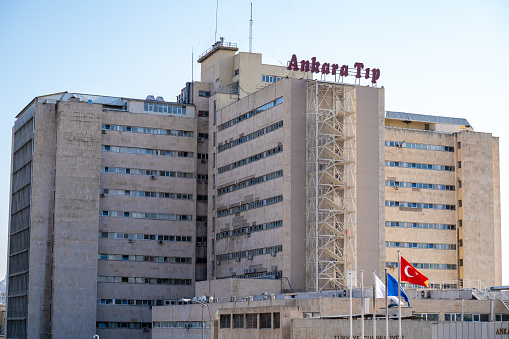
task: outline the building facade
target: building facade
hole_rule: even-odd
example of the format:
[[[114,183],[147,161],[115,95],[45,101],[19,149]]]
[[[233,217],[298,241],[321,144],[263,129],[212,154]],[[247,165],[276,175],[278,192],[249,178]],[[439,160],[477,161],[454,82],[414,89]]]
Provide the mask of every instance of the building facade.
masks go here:
[[[96,333],[111,338],[149,338],[152,325],[151,306],[173,305],[181,299],[195,297],[195,282],[258,278],[280,280],[282,292],[338,290],[358,285],[359,272],[395,270],[398,250],[438,287],[461,288],[476,280],[490,286],[501,285],[500,180],[497,138],[488,133],[475,132],[466,120],[385,111],[384,88],[332,81],[314,80],[311,72],[263,64],[261,54],[238,52],[237,45],[220,40],[200,57],[201,81],[187,83],[175,103],[148,96],[145,100],[64,92],[37,97],[18,115],[13,130],[7,301],[7,338],[89,338]],[[365,284],[371,284],[371,275],[366,275]]]

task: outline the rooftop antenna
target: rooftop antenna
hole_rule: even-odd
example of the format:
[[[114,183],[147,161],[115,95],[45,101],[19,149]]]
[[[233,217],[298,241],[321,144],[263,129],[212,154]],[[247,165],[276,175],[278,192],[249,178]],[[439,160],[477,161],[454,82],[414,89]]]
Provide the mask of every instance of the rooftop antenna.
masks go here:
[[[249,53],[252,53],[252,27],[253,23],[252,16],[252,1],[251,3],[251,11],[250,22],[249,39]]]
[[[218,1],[220,0],[216,0],[216,20],[215,35],[215,40],[213,41],[217,42],[217,22],[218,6]]]

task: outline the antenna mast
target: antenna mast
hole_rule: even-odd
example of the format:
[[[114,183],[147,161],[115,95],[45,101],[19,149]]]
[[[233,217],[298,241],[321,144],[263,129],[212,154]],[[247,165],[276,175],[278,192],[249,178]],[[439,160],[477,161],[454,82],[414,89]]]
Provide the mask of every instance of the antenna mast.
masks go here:
[[[250,23],[249,40],[249,53],[252,53],[252,27],[253,23],[252,16],[252,1],[251,3],[251,10]]]
[[[217,42],[217,22],[218,6],[218,1],[220,0],[217,0],[216,3],[216,21],[215,34],[214,43]]]

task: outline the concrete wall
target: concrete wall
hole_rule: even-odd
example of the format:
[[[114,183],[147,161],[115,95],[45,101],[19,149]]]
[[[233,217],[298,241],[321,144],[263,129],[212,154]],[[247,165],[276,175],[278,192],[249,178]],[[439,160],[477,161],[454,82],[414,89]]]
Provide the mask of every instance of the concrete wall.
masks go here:
[[[53,338],[89,338],[95,334],[97,282],[97,256],[98,250],[97,239],[99,219],[99,183],[101,151],[100,145],[101,135],[101,106],[82,103],[60,102],[57,108],[57,148],[55,172],[55,209],[53,235],[54,239],[53,250],[53,292],[52,296],[53,314]]]
[[[357,279],[360,280],[360,270],[364,270],[364,280],[365,286],[373,284],[372,271],[380,272],[384,265],[383,259],[385,251],[383,231],[384,225],[384,202],[379,193],[384,190],[384,155],[383,151],[384,131],[381,127],[383,122],[385,113],[384,102],[384,90],[375,88],[358,86],[356,90],[356,144],[357,148],[356,171],[356,194],[357,200],[356,204],[357,230]]]

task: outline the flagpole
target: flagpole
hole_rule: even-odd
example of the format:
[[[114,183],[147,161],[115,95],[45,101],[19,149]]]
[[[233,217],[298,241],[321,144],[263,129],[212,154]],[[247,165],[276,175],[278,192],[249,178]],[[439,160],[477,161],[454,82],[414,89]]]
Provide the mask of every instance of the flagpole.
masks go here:
[[[349,299],[350,305],[350,315],[349,319],[350,329],[350,339],[353,339],[353,323],[352,306],[353,302],[352,295],[352,273],[351,271],[348,273],[349,281],[350,290],[349,288],[350,297]]]
[[[361,270],[361,338],[364,338],[364,298],[363,287],[364,289],[363,282],[363,270]]]
[[[402,327],[401,308],[401,271],[400,273],[401,267],[401,255],[399,249],[398,252],[398,327],[399,339],[402,339]]]
[[[384,338],[388,339],[389,337],[389,326],[388,307],[388,283],[387,268],[385,268],[385,307],[386,315],[385,319],[386,323],[386,337]]]
[[[372,309],[373,319],[373,338],[376,339],[376,274],[374,269],[373,271],[373,305]]]

